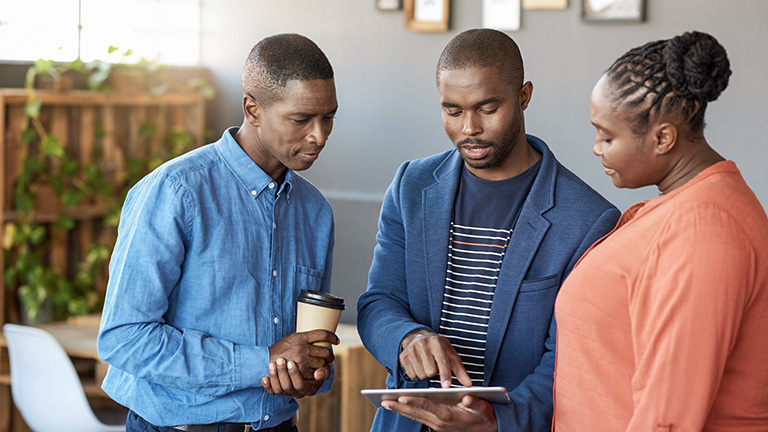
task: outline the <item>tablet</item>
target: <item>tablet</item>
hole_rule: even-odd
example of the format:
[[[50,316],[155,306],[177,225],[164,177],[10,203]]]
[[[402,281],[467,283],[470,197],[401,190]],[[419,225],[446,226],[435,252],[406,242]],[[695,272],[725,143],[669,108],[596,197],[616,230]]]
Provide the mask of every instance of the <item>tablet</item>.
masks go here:
[[[395,400],[400,396],[411,396],[428,398],[436,402],[448,404],[455,404],[461,401],[464,396],[469,394],[486,400],[493,403],[509,404],[511,401],[505,387],[463,387],[441,388],[419,388],[397,389],[362,389],[360,393],[370,400],[375,406],[380,407],[382,400]]]

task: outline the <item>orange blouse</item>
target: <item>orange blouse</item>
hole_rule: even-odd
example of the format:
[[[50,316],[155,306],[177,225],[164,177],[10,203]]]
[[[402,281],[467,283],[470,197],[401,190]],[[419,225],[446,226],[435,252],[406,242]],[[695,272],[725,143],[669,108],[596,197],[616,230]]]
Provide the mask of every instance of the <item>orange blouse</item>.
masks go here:
[[[582,431],[768,431],[768,217],[732,161],[724,161],[707,168],[690,181],[666,195],[634,205],[623,214],[616,228],[588,250],[563,284],[556,302],[557,340],[553,430],[557,432]]]

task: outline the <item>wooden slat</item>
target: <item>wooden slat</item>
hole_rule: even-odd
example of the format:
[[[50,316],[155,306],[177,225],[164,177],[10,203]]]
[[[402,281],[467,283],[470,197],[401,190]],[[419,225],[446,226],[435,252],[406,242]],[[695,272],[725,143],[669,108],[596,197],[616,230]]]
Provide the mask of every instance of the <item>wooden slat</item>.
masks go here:
[[[117,141],[116,132],[115,106],[105,106],[103,110],[102,125],[104,129],[104,138],[102,142],[104,164],[103,169],[109,178],[110,177],[113,185],[117,186],[123,183],[126,177],[123,153]]]
[[[151,106],[164,105],[173,106],[177,105],[184,106],[192,105],[202,100],[200,95],[195,93],[172,93],[159,95],[141,94],[111,94],[81,90],[75,90],[64,92],[59,92],[43,90],[36,90],[36,96],[45,106],[58,105],[72,106],[85,105],[112,106]],[[29,97],[25,89],[0,89],[7,105],[24,105]]]
[[[93,163],[93,156],[95,137],[95,117],[94,108],[90,106],[86,106],[81,109],[79,123],[79,149],[78,160],[82,166]],[[93,243],[94,217],[82,219],[78,227],[78,243],[80,251],[80,259],[83,260],[86,258],[89,246]],[[84,202],[85,205],[91,205],[94,203],[88,202]]]
[[[162,147],[165,135],[167,131],[167,119],[166,115],[167,111],[167,107],[163,106],[158,107],[154,107],[150,115],[150,120],[153,121],[156,127],[156,131],[149,144],[149,154],[158,155]]]
[[[60,275],[67,275],[68,263],[67,264],[68,250],[68,231],[56,228],[52,225],[50,230],[52,242],[52,246],[49,257],[51,267]],[[57,137],[62,147],[66,151],[69,145],[69,129],[68,116],[69,112],[67,108],[63,106],[55,106],[53,110],[52,124],[50,129],[50,133]],[[51,168],[55,171],[59,171],[59,159],[53,158]]]
[[[12,192],[14,183],[18,177],[21,171],[21,164],[26,157],[27,153],[26,148],[22,146],[21,139],[21,129],[24,116],[23,106],[9,106],[6,112],[8,119],[5,125],[3,162],[4,166],[4,188],[2,189],[3,197],[0,201],[5,209],[10,209],[12,205],[13,196]]]
[[[140,128],[147,119],[147,107],[142,106],[131,108],[128,113],[128,133],[127,138],[128,140],[126,153],[128,157],[135,158],[142,157],[143,152],[144,139],[138,136]]]

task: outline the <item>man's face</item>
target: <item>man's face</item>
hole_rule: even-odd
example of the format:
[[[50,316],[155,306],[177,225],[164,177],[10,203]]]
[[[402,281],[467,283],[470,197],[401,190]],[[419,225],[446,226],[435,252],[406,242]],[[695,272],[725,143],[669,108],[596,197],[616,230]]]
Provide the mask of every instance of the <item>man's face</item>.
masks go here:
[[[281,98],[266,107],[256,104],[257,140],[254,146],[252,157],[266,173],[275,178],[275,172],[279,176],[285,168],[298,171],[307,169],[314,163],[332,131],[334,117],[338,107],[336,96],[334,79],[301,81],[297,80],[288,81]]]
[[[515,149],[521,141],[525,141],[523,122],[523,112],[530,98],[532,86],[527,82],[521,90],[500,77],[497,69],[484,67],[441,71],[439,75],[438,88],[441,100],[443,124],[447,134],[459,151],[470,172],[481,178],[491,179],[506,178],[503,173],[511,164]]]

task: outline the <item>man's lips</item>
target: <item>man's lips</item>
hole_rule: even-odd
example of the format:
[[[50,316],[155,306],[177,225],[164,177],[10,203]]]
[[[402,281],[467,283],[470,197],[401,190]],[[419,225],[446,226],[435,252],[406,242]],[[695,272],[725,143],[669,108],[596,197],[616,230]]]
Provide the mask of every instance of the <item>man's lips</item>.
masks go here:
[[[462,146],[462,151],[464,155],[468,158],[473,159],[481,159],[487,156],[490,151],[491,147],[487,146],[468,145],[466,146]]]
[[[310,153],[306,152],[298,153],[300,157],[306,160],[312,161],[316,160],[319,156],[319,152]]]
[[[490,151],[493,143],[475,139],[467,139],[458,143],[459,148],[461,149],[463,154],[467,157],[471,159],[481,159],[487,156]]]
[[[615,170],[612,169],[603,165],[604,166],[604,170],[606,174],[610,176],[614,174],[615,174]]]

